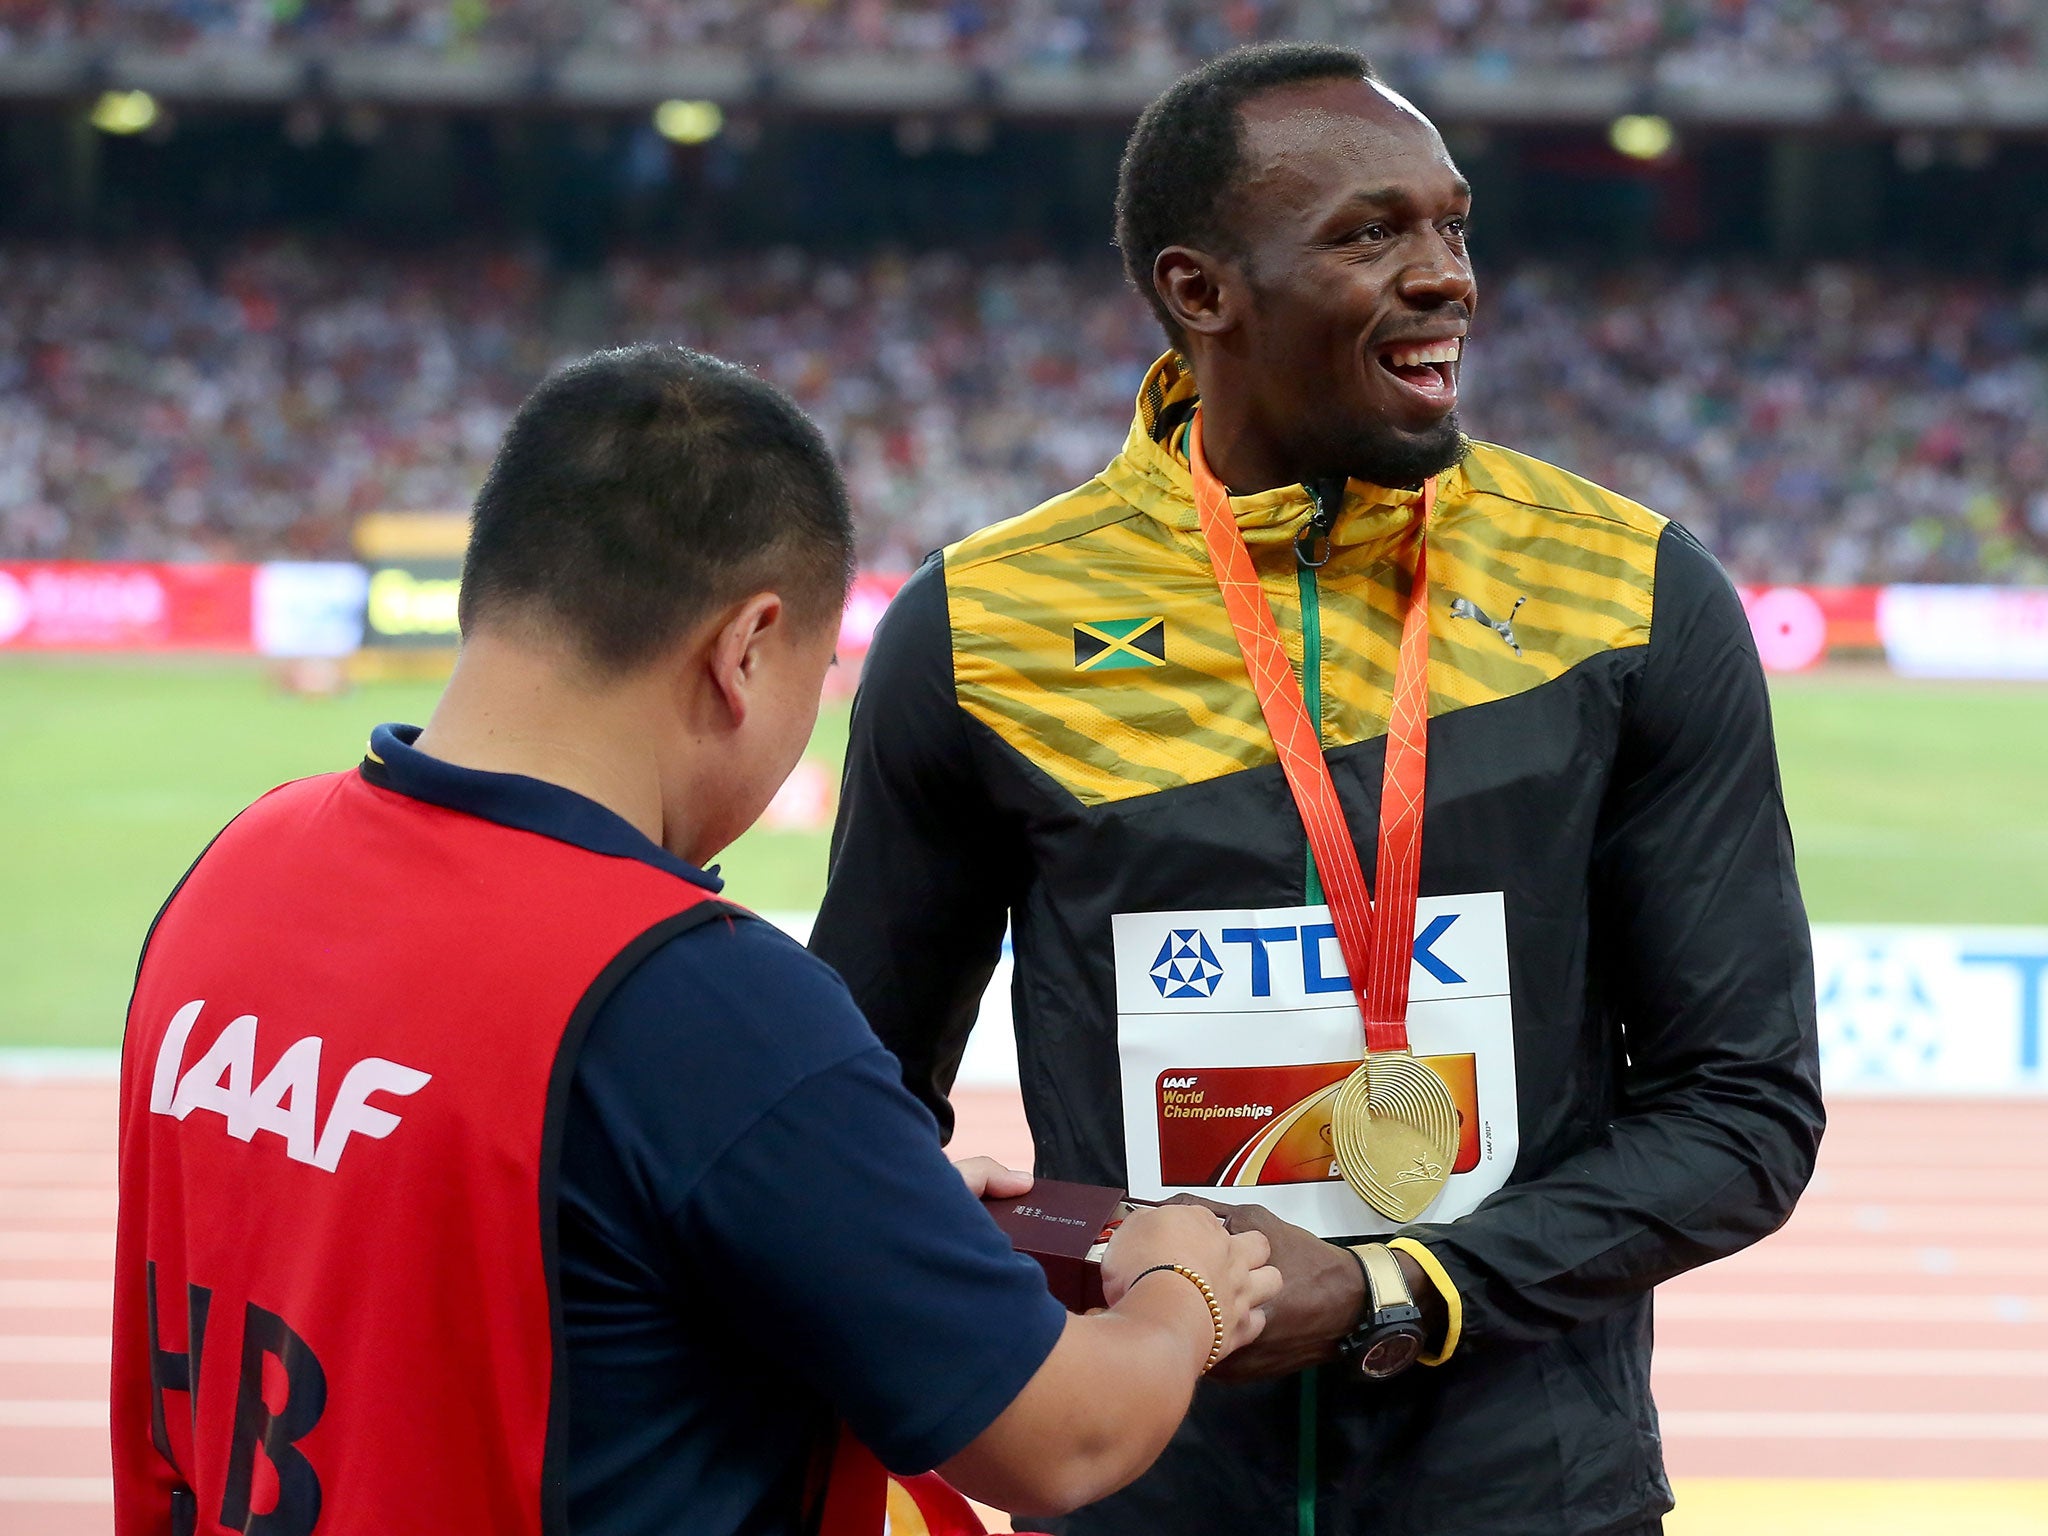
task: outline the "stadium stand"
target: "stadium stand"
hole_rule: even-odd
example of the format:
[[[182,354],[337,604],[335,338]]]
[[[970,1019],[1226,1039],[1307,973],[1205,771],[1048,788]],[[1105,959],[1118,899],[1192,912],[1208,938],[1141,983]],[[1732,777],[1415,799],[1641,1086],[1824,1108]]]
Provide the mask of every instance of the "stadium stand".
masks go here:
[[[1901,0],[1881,6],[1850,0],[1239,0],[1222,5],[1173,0],[646,0],[600,7],[563,0],[55,0],[20,0],[0,11],[0,37],[18,49],[86,40],[175,49],[201,44],[258,49],[292,43],[368,43],[443,50],[483,42],[542,48],[588,45],[631,52],[723,47],[761,56],[894,55],[991,67],[1119,61],[1170,69],[1241,42],[1276,36],[1335,36],[1392,56],[1420,60],[1456,54],[1507,62],[1641,62],[1666,56],[1717,69],[1853,64],[1947,66],[1992,60],[2021,65],[2036,58],[2037,41],[2027,0]]]
[[[346,554],[353,519],[370,509],[466,506],[512,407],[555,358],[605,340],[672,338],[747,362],[790,389],[824,425],[849,471],[871,565],[904,567],[938,544],[1089,478],[1119,446],[1140,374],[1159,348],[1149,316],[1107,264],[976,265],[948,253],[841,263],[788,251],[708,261],[621,255],[579,286],[503,249],[406,256],[284,242],[243,248],[205,271],[178,249],[117,253],[60,245],[0,244],[0,557],[176,559]],[[1906,279],[1865,266],[1815,266],[1792,278],[1727,263],[1589,279],[1538,264],[1484,274],[1486,302],[1466,369],[1467,429],[1562,464],[1680,518],[1706,538],[1741,580],[1836,582],[2048,580],[2048,445],[2030,425],[2048,418],[2048,283]]]

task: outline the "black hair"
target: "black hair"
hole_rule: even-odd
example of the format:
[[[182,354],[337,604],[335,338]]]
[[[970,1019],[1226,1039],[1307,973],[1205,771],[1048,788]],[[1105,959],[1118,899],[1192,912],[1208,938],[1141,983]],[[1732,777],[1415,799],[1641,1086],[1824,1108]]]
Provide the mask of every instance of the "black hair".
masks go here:
[[[762,589],[781,594],[797,623],[821,619],[844,602],[853,569],[854,539],[846,490],[821,432],[784,393],[741,367],[679,346],[649,344],[596,353],[546,377],[516,412],[475,503],[458,604],[462,632],[492,620],[534,621],[567,635],[598,670],[613,674],[642,664],[723,603]]]
[[[1296,42],[1248,45],[1220,55],[1180,78],[1143,111],[1127,143],[1120,164],[1116,208],[1116,239],[1129,280],[1146,299],[1177,349],[1185,340],[1153,285],[1153,268],[1160,251],[1176,244],[1232,254],[1242,248],[1224,216],[1224,205],[1241,169],[1242,137],[1239,111],[1249,99],[1279,87],[1330,79],[1377,79],[1369,59],[1354,50],[1329,44]]]

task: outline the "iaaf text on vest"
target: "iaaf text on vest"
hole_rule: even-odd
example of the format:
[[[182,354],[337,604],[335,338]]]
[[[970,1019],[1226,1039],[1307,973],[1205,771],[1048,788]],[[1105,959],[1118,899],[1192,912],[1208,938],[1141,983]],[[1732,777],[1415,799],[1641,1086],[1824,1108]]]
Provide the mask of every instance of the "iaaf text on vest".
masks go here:
[[[194,1065],[181,1073],[185,1050],[206,1002],[196,999],[180,1008],[170,1022],[153,1067],[150,1110],[182,1121],[196,1109],[222,1115],[230,1135],[249,1143],[260,1130],[283,1138],[290,1159],[329,1172],[334,1172],[352,1135],[384,1139],[401,1124],[401,1116],[367,1102],[373,1093],[408,1097],[427,1085],[432,1075],[384,1058],[370,1056],[352,1064],[341,1080],[323,1126],[315,1126],[320,1090],[322,1039],[317,1036],[302,1037],[287,1048],[259,1084],[254,1082],[258,1019],[247,1013],[233,1018]]]

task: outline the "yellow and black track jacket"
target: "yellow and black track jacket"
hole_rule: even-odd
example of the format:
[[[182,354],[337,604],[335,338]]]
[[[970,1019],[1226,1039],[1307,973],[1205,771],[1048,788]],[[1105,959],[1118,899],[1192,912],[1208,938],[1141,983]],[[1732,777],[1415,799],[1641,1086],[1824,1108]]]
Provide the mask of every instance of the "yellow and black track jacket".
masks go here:
[[[1321,1370],[1309,1421],[1298,1382],[1205,1386],[1175,1445],[1139,1484],[1055,1526],[1089,1536],[1296,1536],[1574,1536],[1641,1529],[1670,1507],[1649,1383],[1652,1286],[1779,1227],[1810,1175],[1822,1128],[1809,942],[1776,769],[1767,693],[1739,599],[1711,557],[1679,526],[1563,471],[1477,442],[1442,479],[1430,536],[1430,734],[1421,893],[1501,892],[1510,990],[1518,1145],[1503,1186],[1459,1220],[1409,1227],[1457,1289],[1463,1337],[1449,1361],[1375,1386]],[[1022,1088],[1042,1176],[1115,1184],[1127,1177],[1112,920],[1117,914],[1297,907],[1319,903],[1301,826],[1214,584],[1182,455],[1194,381],[1171,355],[1148,375],[1127,447],[1092,483],[948,548],[913,576],[881,625],[856,706],[831,878],[812,947],[839,970],[914,1088],[949,1125],[946,1095],[1009,923]],[[1292,486],[1233,501],[1321,733],[1369,877],[1415,495],[1354,482],[1321,498]],[[1304,567],[1295,537],[1328,506],[1328,563]],[[1209,987],[1228,957],[1187,951],[1187,984]]]

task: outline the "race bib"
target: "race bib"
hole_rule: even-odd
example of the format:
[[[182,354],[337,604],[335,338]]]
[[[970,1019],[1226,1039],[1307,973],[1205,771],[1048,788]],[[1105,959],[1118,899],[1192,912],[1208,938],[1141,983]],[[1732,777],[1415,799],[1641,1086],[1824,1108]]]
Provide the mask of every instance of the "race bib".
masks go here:
[[[1182,1192],[1259,1204],[1326,1239],[1384,1233],[1394,1228],[1344,1183],[1332,1149],[1330,1112],[1339,1088],[1362,1060],[1362,1025],[1327,906],[1278,909],[1117,914],[1113,920],[1121,1075],[1129,1185],[1133,1194],[1154,1199]],[[1407,1024],[1415,1056],[1444,1080],[1458,1109],[1459,1143],[1450,1178],[1419,1220],[1442,1221],[1465,1215],[1504,1183],[1517,1157],[1519,1126],[1503,895],[1499,892],[1418,900]]]

